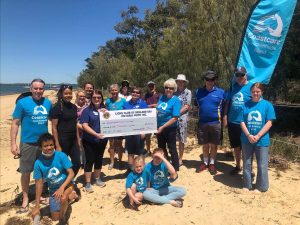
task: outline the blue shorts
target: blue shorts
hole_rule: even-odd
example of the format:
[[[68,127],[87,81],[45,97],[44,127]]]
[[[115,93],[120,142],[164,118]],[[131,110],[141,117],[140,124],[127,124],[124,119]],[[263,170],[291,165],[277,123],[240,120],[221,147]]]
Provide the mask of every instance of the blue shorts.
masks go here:
[[[51,213],[54,212],[60,211],[61,203],[60,205],[60,200],[59,200],[52,196],[49,196],[49,200],[50,210]]]

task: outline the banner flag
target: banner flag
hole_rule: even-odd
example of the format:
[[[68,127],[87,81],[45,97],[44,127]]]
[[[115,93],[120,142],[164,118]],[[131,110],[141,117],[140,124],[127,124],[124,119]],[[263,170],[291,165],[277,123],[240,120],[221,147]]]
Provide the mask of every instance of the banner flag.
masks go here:
[[[298,0],[259,0],[253,7],[250,14],[242,36],[240,49],[237,58],[236,68],[243,66],[246,68],[248,76],[248,80],[252,82],[261,82],[268,85],[276,65],[289,28],[289,27],[297,1]]]

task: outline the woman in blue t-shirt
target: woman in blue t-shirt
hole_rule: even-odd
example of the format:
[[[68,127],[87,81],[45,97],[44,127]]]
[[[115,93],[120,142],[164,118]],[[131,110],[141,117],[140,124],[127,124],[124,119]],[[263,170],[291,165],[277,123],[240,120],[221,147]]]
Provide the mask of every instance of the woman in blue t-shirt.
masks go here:
[[[173,94],[177,89],[177,85],[174,79],[168,79],[164,84],[165,93],[162,95],[157,104],[157,122],[158,126],[157,135],[158,147],[164,149],[166,157],[168,154],[166,148],[167,144],[170,152],[172,164],[176,171],[179,171],[179,160],[177,151],[176,146],[176,140],[177,120],[180,115],[181,105],[180,101],[178,97]]]
[[[255,192],[263,192],[267,191],[269,187],[268,170],[268,153],[270,144],[269,131],[272,125],[272,120],[276,119],[274,109],[271,103],[267,101],[262,98],[262,94],[264,89],[262,83],[256,83],[251,86],[251,94],[252,98],[250,101],[246,102],[242,109],[241,113],[239,117],[242,130],[243,131],[241,137],[243,157],[243,190],[248,191],[252,188],[251,176],[252,166],[252,158],[254,153],[256,155],[257,165],[257,177],[256,181]]]
[[[95,184],[100,187],[104,187],[106,185],[100,178],[103,160],[103,156],[107,143],[107,138],[105,138],[101,132],[100,127],[100,118],[99,116],[100,110],[104,108],[105,106],[103,102],[103,96],[101,90],[94,90],[92,96],[90,105],[86,108],[83,111],[80,118],[80,122],[83,128],[82,142],[84,149],[85,153],[86,161],[84,168],[84,172],[86,183],[85,188],[86,192],[93,192],[91,184],[92,169],[94,166],[94,172]]]

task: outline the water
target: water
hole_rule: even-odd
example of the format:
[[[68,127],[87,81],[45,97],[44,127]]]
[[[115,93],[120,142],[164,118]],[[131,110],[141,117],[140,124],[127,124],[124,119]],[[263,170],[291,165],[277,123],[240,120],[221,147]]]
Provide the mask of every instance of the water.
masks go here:
[[[4,84],[0,83],[0,96],[14,94],[26,92],[30,90],[29,84],[24,83],[12,84]],[[59,86],[59,84],[46,84],[45,86],[45,90],[57,90],[57,89]],[[78,86],[75,84],[73,84],[73,88],[75,88]]]

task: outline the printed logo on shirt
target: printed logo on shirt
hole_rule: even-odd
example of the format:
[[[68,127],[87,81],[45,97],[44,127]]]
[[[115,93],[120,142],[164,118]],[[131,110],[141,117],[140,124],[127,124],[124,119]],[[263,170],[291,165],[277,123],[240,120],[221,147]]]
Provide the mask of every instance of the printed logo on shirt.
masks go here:
[[[63,177],[62,177],[60,172],[59,171],[56,167],[52,167],[49,171],[47,177],[51,185],[59,184],[63,179]]]
[[[232,99],[233,102],[242,102],[243,104],[244,100],[244,97],[242,93],[240,92],[239,92],[235,94]]]
[[[163,103],[159,104],[157,108],[159,109],[166,110],[166,109],[168,106],[169,105],[165,102],[161,102]]]
[[[257,111],[251,111],[248,115],[248,116],[247,120],[250,121],[254,120],[257,121],[262,121],[262,117],[259,111],[255,110]]]
[[[136,179],[136,182],[137,186],[141,186],[144,185],[144,181],[142,177],[138,177],[140,178]]]
[[[247,118],[248,122],[247,122],[250,134],[251,133],[257,133],[256,131],[262,127],[262,117],[260,112],[256,110],[254,111],[252,111],[249,113]]]
[[[33,116],[31,117],[34,124],[35,123],[40,124],[44,124],[48,122],[48,114],[47,109],[42,105],[38,105],[40,106],[35,106],[33,110]]]
[[[48,176],[46,176],[50,179],[59,175],[60,174],[59,170],[55,167],[54,167],[50,169],[48,173]]]
[[[164,173],[160,170],[159,170],[155,172],[154,177],[155,180],[159,180],[164,178]]]

